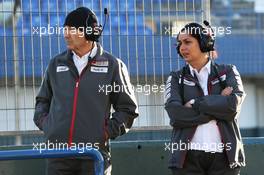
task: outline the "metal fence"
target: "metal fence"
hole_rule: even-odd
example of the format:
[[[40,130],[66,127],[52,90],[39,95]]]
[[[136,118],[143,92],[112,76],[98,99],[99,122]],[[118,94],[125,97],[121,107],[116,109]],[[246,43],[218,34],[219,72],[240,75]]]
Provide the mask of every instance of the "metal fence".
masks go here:
[[[200,22],[206,19],[210,21],[210,0],[91,0],[5,0],[0,0],[0,7],[0,111],[0,131],[16,131],[33,130],[37,129],[34,125],[32,120],[34,111],[35,97],[43,75],[50,59],[57,54],[66,49],[63,39],[63,35],[60,31],[67,13],[79,6],[85,6],[94,10],[102,24],[104,20],[103,8],[107,7],[109,12],[109,19],[106,24],[101,41],[103,48],[123,60],[127,66],[136,92],[136,96],[139,104],[139,111],[140,115],[135,123],[134,127],[164,126],[168,126],[168,118],[163,108],[164,100],[163,93],[164,89],[163,85],[166,78],[171,70],[177,70],[183,62],[178,58],[174,47],[175,41],[174,36],[179,28],[183,26],[187,21],[193,21]]]
[[[89,149],[78,149],[74,150],[68,149],[62,150],[64,149],[58,150],[53,150],[49,149],[39,150],[35,148],[31,149],[15,150],[0,151],[0,161],[21,160],[36,159],[55,158],[76,157],[87,156],[94,160],[94,174],[97,175],[103,175],[104,173],[104,160],[102,155],[99,151],[99,150],[93,148]],[[4,172],[5,170],[1,171]]]

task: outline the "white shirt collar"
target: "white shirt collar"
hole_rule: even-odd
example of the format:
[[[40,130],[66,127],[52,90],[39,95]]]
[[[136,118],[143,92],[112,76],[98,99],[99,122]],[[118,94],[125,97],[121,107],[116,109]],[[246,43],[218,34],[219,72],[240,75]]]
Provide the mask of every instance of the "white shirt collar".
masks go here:
[[[96,43],[94,43],[94,46],[92,50],[81,57],[79,57],[73,50],[72,52],[74,56],[73,58],[77,58],[83,60],[88,60],[89,55],[91,59],[92,58],[96,55],[97,51],[98,48]],[[91,51],[91,55],[90,53]]]
[[[97,45],[95,44],[92,50],[84,55],[85,56],[80,57],[73,51],[72,50],[73,56],[73,61],[79,73],[80,74],[87,64],[89,59],[94,57],[96,55],[97,51]]]
[[[200,72],[204,70],[205,69],[208,73],[209,75],[211,72],[211,61],[209,58],[209,61],[205,64],[207,65],[203,66],[201,70],[200,71]],[[194,76],[194,72],[198,73],[198,71],[189,64],[190,71],[192,75],[193,76]]]

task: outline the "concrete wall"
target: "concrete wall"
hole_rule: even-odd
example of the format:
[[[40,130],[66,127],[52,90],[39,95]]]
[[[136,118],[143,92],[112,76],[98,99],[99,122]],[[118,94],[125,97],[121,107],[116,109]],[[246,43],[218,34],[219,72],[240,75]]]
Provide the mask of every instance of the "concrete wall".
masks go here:
[[[113,175],[136,175],[167,175],[171,174],[167,168],[168,156],[168,152],[164,150],[165,146],[164,142],[168,142],[168,140],[161,140],[157,141],[151,140],[146,140],[144,141],[129,141],[113,142],[111,143],[112,149],[112,153]],[[258,138],[244,138],[246,158],[247,162],[247,166],[241,170],[241,175],[255,175],[260,174],[261,168],[264,167],[264,161],[262,161],[264,145],[264,139]],[[0,175],[44,175],[45,171],[45,160],[22,160],[18,161],[0,161]],[[0,147],[0,150],[11,149],[25,149],[25,147],[21,147],[6,148]],[[32,147],[26,147],[28,149],[32,149]]]

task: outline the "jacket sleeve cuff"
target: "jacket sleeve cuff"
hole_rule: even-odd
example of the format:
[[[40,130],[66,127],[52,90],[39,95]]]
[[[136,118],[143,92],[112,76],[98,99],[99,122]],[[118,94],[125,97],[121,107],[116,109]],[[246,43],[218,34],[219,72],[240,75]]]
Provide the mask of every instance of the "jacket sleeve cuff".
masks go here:
[[[195,111],[200,112],[199,109],[200,104],[201,100],[201,98],[195,98],[195,101],[193,105],[192,106],[192,107]]]
[[[38,128],[42,131],[43,131],[43,124],[47,118],[48,116],[48,114],[46,114],[42,115],[42,116],[39,120],[37,124]]]
[[[115,138],[124,134],[127,132],[126,129],[126,127],[124,123],[119,123],[116,119],[112,118],[113,119],[110,119],[108,124],[107,131],[106,131],[110,139],[115,139]]]

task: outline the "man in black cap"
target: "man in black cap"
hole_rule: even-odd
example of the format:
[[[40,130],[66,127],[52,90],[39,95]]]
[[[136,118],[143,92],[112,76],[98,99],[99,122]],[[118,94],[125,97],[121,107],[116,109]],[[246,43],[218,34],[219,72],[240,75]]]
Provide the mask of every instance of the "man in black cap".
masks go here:
[[[49,147],[53,143],[53,149],[77,148],[98,148],[105,160],[105,174],[110,175],[111,171],[109,139],[113,139],[126,133],[132,125],[134,120],[138,115],[137,105],[125,64],[120,60],[103,50],[100,44],[97,42],[102,32],[101,28],[98,24],[96,16],[90,9],[84,7],[80,7],[68,14],[65,20],[64,27],[64,36],[67,43],[67,50],[51,59],[46,71],[38,94],[36,98],[36,102],[34,118],[34,122],[43,132]],[[86,157],[84,158],[70,158],[48,159],[47,175],[90,175],[94,174],[94,168],[93,161]],[[111,116],[111,105],[114,110]]]

